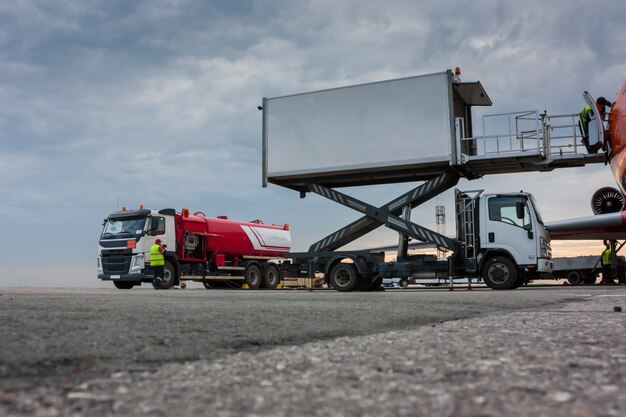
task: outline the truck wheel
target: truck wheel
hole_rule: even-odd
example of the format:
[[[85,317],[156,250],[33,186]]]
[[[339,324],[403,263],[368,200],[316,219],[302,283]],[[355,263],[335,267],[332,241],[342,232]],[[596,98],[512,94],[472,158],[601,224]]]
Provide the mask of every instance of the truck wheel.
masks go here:
[[[278,267],[273,264],[271,264],[266,267],[264,275],[264,283],[266,288],[271,289],[275,289],[280,282],[280,275]]]
[[[409,280],[405,278],[401,278],[398,284],[401,288],[407,288],[409,285]]]
[[[129,281],[114,281],[114,286],[118,289],[124,289],[126,290],[134,288],[135,282]]]
[[[347,292],[355,290],[359,283],[359,276],[356,269],[353,264],[338,263],[331,269],[329,281],[336,290],[342,292]]]
[[[517,279],[513,287],[513,289],[516,289],[524,285],[528,282],[524,276],[520,274],[519,274]]]
[[[576,270],[571,270],[573,271],[568,271],[567,276],[567,280],[571,286],[579,286],[585,284],[585,281],[581,272]]]
[[[513,262],[504,256],[496,256],[489,259],[484,266],[482,275],[483,281],[490,289],[499,290],[513,289],[517,283],[518,272]]]
[[[245,281],[249,288],[253,289],[257,289],[261,286],[262,276],[261,271],[258,265],[254,264],[250,264],[246,267],[245,274]]]
[[[164,267],[164,276],[161,281],[160,285],[156,286],[153,281],[153,287],[156,289],[170,289],[174,285],[176,272],[174,267],[170,261],[166,261]]]

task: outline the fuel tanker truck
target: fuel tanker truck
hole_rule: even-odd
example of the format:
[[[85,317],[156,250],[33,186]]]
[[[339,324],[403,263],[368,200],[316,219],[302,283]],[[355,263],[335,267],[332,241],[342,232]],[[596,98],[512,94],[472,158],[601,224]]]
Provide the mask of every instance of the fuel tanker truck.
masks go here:
[[[99,242],[98,267],[98,278],[104,281],[112,281],[117,289],[129,289],[144,282],[153,282],[153,274],[150,268],[150,249],[157,239],[161,240],[166,249],[164,278],[161,284],[153,284],[158,289],[168,289],[177,284],[184,288],[186,280],[202,282],[206,288],[229,287],[241,287],[245,283],[251,288],[276,288],[281,279],[281,271],[277,260],[290,250],[291,240],[289,225],[268,225],[259,220],[244,222],[231,220],[226,216],[207,218],[203,212],[195,212],[192,216],[185,207],[178,213],[174,208],[152,210],[141,208],[130,210],[125,209],[109,214],[105,220]]]

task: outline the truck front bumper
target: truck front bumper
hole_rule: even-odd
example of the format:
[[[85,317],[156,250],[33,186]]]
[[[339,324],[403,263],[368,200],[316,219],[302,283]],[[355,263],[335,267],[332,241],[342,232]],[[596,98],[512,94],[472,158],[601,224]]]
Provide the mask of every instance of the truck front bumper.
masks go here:
[[[553,261],[550,259],[542,258],[538,258],[537,267],[537,272],[548,273],[552,273],[554,265]]]
[[[98,278],[104,281],[142,281],[145,279],[151,279],[154,277],[145,273],[141,272],[142,273],[124,274],[119,275],[105,274],[98,274]]]

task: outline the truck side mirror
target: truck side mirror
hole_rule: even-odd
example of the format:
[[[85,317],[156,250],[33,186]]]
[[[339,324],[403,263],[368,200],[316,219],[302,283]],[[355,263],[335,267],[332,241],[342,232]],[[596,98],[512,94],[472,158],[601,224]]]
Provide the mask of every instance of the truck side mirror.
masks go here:
[[[516,215],[518,219],[523,219],[524,217],[524,203],[522,202],[517,202],[516,205]]]

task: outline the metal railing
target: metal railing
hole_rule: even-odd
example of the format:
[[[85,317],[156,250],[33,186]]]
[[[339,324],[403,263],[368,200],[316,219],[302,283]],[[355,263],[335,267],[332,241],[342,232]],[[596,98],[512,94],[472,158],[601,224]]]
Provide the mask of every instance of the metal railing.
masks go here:
[[[582,143],[582,137],[578,125],[578,114],[548,115],[544,114],[542,120],[544,127],[544,140],[547,152],[551,156],[573,154],[586,153],[586,149]]]
[[[479,136],[460,139],[463,157],[464,161],[480,158],[504,157],[522,153],[526,154],[537,155],[543,158],[561,156],[569,154],[582,154],[586,153],[578,127],[578,114],[548,115],[535,110],[482,116],[483,136]]]

